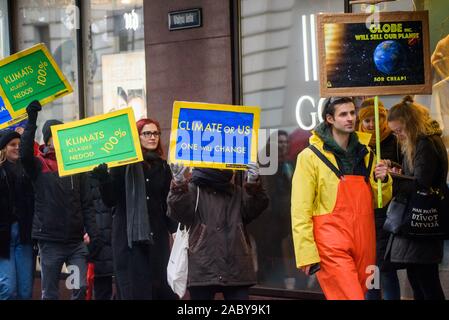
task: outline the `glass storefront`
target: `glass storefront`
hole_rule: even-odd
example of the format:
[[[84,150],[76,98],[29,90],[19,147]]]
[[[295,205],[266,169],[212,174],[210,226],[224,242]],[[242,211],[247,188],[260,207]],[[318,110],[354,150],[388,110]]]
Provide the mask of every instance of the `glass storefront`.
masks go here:
[[[291,181],[297,154],[308,145],[309,131],[319,123],[322,105],[324,101],[319,94],[319,71],[315,33],[316,14],[320,12],[344,12],[345,1],[327,0],[241,0],[240,5],[241,38],[242,92],[243,104],[261,106],[261,128],[279,130],[277,142],[279,157],[278,171],[275,175],[263,177],[271,201],[270,206],[260,217],[250,224],[249,231],[252,236],[257,257],[258,281],[260,287],[315,292],[322,292],[314,276],[308,277],[296,269],[291,232],[290,205]],[[431,50],[433,52],[438,42],[449,35],[449,8],[446,0],[426,1],[400,0],[379,5],[382,11],[402,11],[429,10]],[[449,294],[449,248],[446,242],[445,258],[440,267],[441,280],[447,297]],[[399,271],[403,299],[412,299],[412,293],[404,271]],[[383,96],[379,98],[389,107],[398,102],[401,97],[395,96]],[[366,6],[355,5],[352,12],[366,12]],[[430,106],[431,96],[415,97],[422,100],[425,105]]]
[[[44,43],[47,47],[67,79],[74,89],[74,93],[56,100],[43,108],[38,120],[38,126],[41,126],[47,119],[57,119],[67,122],[73,121],[79,119],[79,98],[78,81],[80,81],[78,73],[77,42],[76,32],[77,22],[79,16],[75,1],[69,0],[18,0],[16,3],[16,11],[15,13],[16,25],[18,29],[15,33],[15,44],[18,51],[26,49],[38,43]],[[39,129],[36,134],[38,141],[41,133]]]
[[[39,118],[38,125],[42,124],[45,120],[53,118],[68,122],[80,119],[80,113],[89,116],[105,113],[132,105],[137,119],[146,116],[144,35],[143,12],[143,0],[121,1],[112,1],[94,0],[81,2],[81,7],[77,7],[74,0],[36,0],[30,1],[18,0],[15,5],[15,44],[18,51],[26,49],[37,43],[42,42],[46,44],[64,74],[73,87],[74,93],[57,100],[45,106]],[[78,45],[82,46],[83,57],[79,56]],[[80,78],[79,64],[82,64],[83,78]],[[38,130],[36,139],[40,139],[40,131]],[[79,34],[82,34],[83,41],[80,43]],[[79,109],[85,104],[85,110]],[[81,80],[83,86],[79,86]]]
[[[257,254],[259,285],[274,288],[317,292],[321,291],[315,276],[307,277],[296,269],[291,230],[290,211],[291,182],[297,154],[308,144],[309,130],[317,124],[318,119],[317,114],[318,108],[322,103],[319,94],[317,47],[315,36],[315,21],[317,12],[344,12],[344,1],[326,0],[313,1],[291,0],[276,1],[242,0],[241,5],[242,78],[243,105],[258,105],[262,108],[261,119],[261,128],[279,130],[277,143],[279,162],[278,171],[273,176],[264,176],[263,180],[270,198],[270,206],[261,216],[250,224],[248,229],[254,240]]]
[[[9,28],[8,13],[8,9],[7,0],[0,0],[0,59],[1,59],[9,55],[10,51],[9,44],[10,39],[9,38]]]
[[[146,87],[144,35],[143,0],[105,2],[100,0],[90,0],[83,2],[83,9],[86,25],[84,32],[85,81],[87,110],[87,116],[102,114],[129,106],[133,107],[136,119],[146,117]]]

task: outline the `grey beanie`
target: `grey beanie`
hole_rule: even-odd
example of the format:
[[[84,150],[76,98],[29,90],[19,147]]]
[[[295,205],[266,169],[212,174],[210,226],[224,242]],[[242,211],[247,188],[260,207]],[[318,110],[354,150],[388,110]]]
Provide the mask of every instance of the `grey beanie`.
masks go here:
[[[52,135],[51,130],[51,126],[56,125],[62,124],[64,123],[60,121],[55,119],[50,119],[45,122],[42,129],[42,132],[45,145],[47,145],[48,141]]]

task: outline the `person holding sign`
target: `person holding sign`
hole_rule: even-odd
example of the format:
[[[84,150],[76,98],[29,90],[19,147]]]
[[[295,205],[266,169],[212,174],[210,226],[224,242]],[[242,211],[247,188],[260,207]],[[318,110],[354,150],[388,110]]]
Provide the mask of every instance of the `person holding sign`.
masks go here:
[[[383,226],[385,222],[388,203],[384,203],[382,208],[375,208],[375,214],[376,236],[376,264],[380,270],[380,280],[381,288],[370,289],[367,294],[367,300],[381,300],[383,295],[383,300],[400,300],[400,287],[397,272],[394,267],[389,262],[384,260],[385,253],[389,237],[389,233],[383,230]],[[381,155],[382,159],[387,160],[396,167],[399,168],[402,161],[402,156],[399,144],[395,136],[388,126],[387,117],[388,112],[381,101],[379,101],[379,108],[381,151]],[[374,151],[376,147],[375,122],[375,113],[374,106],[375,102],[373,98],[363,100],[358,114],[359,116],[359,131],[368,133],[372,135],[368,146]]]
[[[438,123],[429,116],[428,109],[416,103],[410,96],[406,96],[402,101],[391,108],[388,117],[388,125],[401,142],[404,153],[403,166],[403,174],[415,179],[397,179],[394,186],[397,191],[397,198],[409,198],[418,191],[425,193],[429,190],[439,190],[446,200],[446,207],[443,214],[448,214],[447,205],[449,194],[449,190],[446,184],[446,178],[448,171],[448,161],[446,149],[441,138],[442,131]],[[409,236],[395,235],[391,234],[387,248],[386,259],[394,263],[399,263],[407,269],[407,276],[413,290],[415,300],[444,300],[445,298],[441,285],[438,265],[442,262],[444,245],[443,240],[429,236],[425,238],[414,238]],[[426,225],[433,226],[433,219],[444,223],[444,217],[426,216],[417,212],[415,223],[419,225]]]
[[[32,295],[33,281],[33,254],[31,234],[31,230],[34,208],[34,198],[33,189],[29,180],[26,176],[20,161],[19,156],[20,134],[11,130],[4,130],[0,135],[0,300],[22,299],[31,299]]]
[[[253,262],[252,252],[250,242],[246,232],[246,225],[261,214],[267,208],[269,200],[259,180],[259,171],[257,165],[249,165],[247,181],[243,189],[232,183],[233,171],[203,168],[194,168],[189,184],[184,176],[185,167],[176,163],[172,165],[173,181],[168,198],[168,216],[189,228],[188,279],[187,283],[192,300],[213,300],[216,292],[222,292],[226,300],[248,300],[248,288],[257,282]]]
[[[387,203],[391,198],[392,188],[392,180],[388,175],[386,166],[382,164],[374,165],[374,156],[368,145],[370,136],[363,133],[355,134],[356,115],[354,101],[348,97],[335,97],[327,100],[323,110],[323,117],[325,121],[316,127],[310,140],[311,145],[298,155],[296,169],[293,177],[291,206],[293,239],[297,266],[308,275],[315,272],[321,287],[327,299],[343,299],[364,300],[367,289],[367,279],[371,272],[368,267],[375,264],[375,233],[373,200],[377,184],[374,178],[382,180],[383,202]]]
[[[82,240],[86,230],[91,239],[89,250],[94,257],[101,249],[103,245],[99,237],[93,209],[88,176],[84,174],[67,177],[59,177],[57,164],[50,127],[61,122],[56,120],[48,120],[44,125],[42,131],[45,144],[40,147],[38,156],[34,156],[33,150],[38,112],[42,109],[39,101],[33,101],[27,106],[28,123],[23,134],[20,149],[20,155],[25,171],[31,180],[35,189],[35,213],[33,223],[32,238],[37,240],[41,264],[42,298],[54,300],[59,298],[59,283],[61,268],[65,262],[73,278],[71,285],[72,293],[72,299],[85,300],[87,264],[86,259],[88,250]]]
[[[105,164],[96,167],[92,172],[93,177],[100,181],[100,190],[103,201],[109,207],[115,206],[115,212],[112,229],[113,261],[119,300],[168,300],[177,298],[167,283],[166,267],[169,257],[169,235],[176,232],[177,225],[166,216],[167,198],[172,177],[170,169],[166,161],[162,159],[163,153],[162,145],[160,140],[161,130],[158,122],[150,119],[143,119],[136,122],[144,158],[144,162],[113,168],[109,175]]]

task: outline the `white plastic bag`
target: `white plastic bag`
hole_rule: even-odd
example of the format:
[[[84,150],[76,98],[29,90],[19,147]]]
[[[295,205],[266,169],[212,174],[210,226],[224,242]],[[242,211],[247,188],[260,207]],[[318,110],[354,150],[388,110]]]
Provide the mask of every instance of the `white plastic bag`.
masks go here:
[[[181,231],[181,225],[179,223],[174,242],[169,259],[167,270],[167,280],[169,285],[176,294],[181,298],[183,297],[186,291],[187,284],[188,270],[188,242],[189,234],[187,229],[185,226]]]

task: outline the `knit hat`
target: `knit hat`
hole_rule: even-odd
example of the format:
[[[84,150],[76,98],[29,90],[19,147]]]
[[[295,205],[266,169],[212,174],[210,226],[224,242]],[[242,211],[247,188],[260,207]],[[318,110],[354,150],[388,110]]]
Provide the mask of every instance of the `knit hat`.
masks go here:
[[[60,121],[55,119],[50,119],[45,122],[42,129],[42,132],[45,145],[47,145],[48,141],[52,135],[51,130],[51,126],[62,124],[64,123]]]
[[[372,134],[371,139],[369,144],[372,148],[376,145],[376,141],[375,130],[372,131],[364,128],[363,124],[363,120],[375,116],[375,109],[374,107],[375,103],[374,98],[370,98],[363,101],[360,107],[358,115],[359,117],[359,131]],[[378,104],[379,115],[380,139],[382,141],[388,137],[391,133],[390,129],[387,122],[387,114],[388,112],[381,101],[379,99]]]
[[[12,140],[16,138],[20,138],[21,137],[20,134],[12,130],[8,129],[0,132],[0,150],[5,148],[8,143]]]

